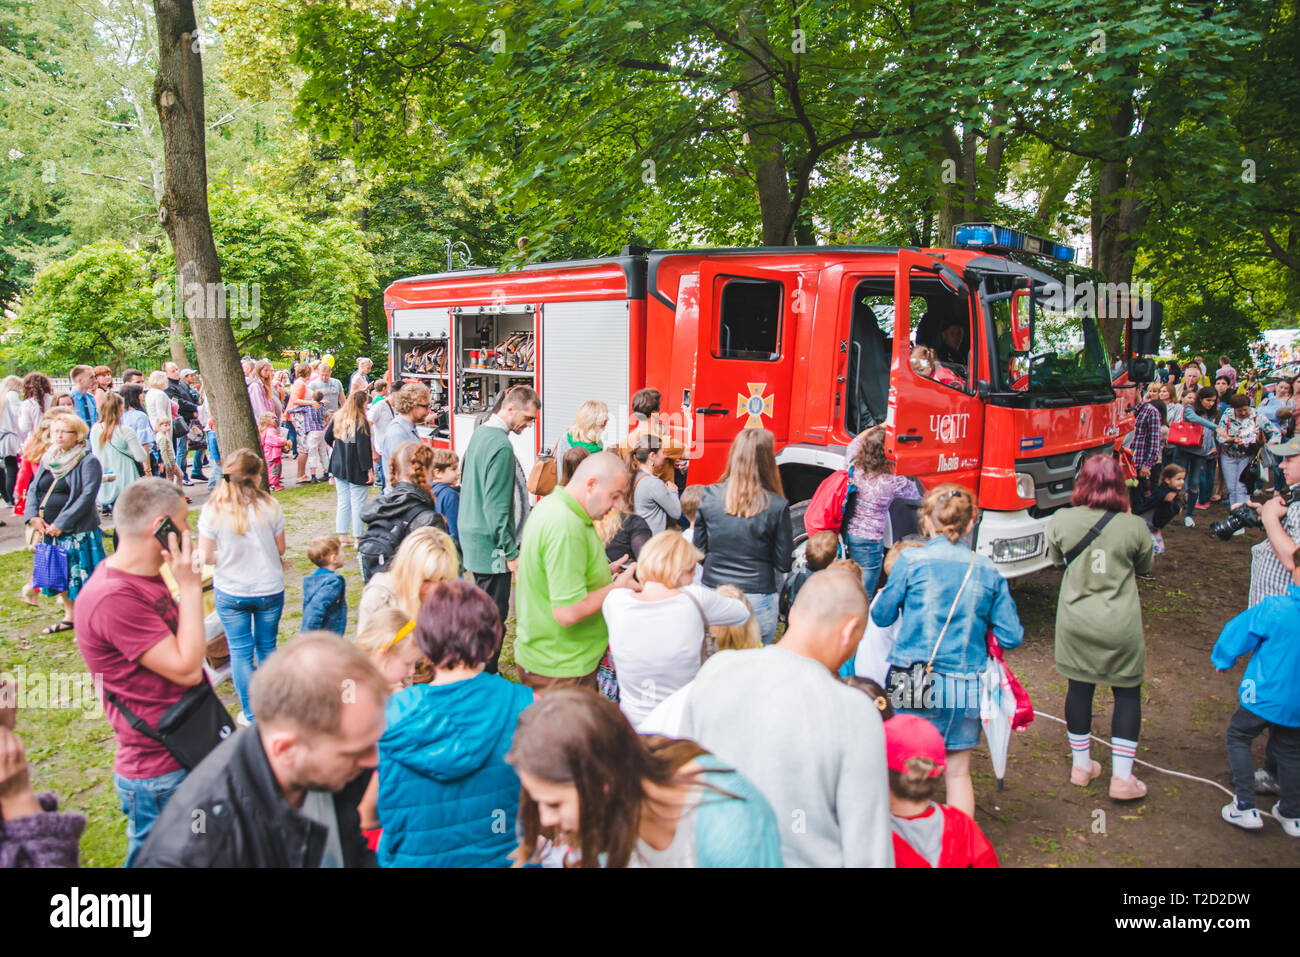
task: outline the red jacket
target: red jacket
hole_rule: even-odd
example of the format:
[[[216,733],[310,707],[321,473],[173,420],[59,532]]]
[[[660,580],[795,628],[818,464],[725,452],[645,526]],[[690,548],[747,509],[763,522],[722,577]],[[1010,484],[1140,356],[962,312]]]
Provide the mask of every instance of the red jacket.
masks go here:
[[[940,812],[943,817],[943,829],[938,867],[943,868],[995,868],[999,866],[994,849],[974,820],[963,812],[952,807],[935,803],[921,818]],[[892,834],[896,868],[930,868],[931,864],[896,832]]]

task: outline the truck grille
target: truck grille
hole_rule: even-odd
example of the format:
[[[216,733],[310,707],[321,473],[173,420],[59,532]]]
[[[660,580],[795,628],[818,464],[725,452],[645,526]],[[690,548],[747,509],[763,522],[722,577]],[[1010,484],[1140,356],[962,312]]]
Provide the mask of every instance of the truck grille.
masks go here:
[[[1048,514],[1063,506],[1068,505],[1079,469],[1088,457],[1099,454],[1110,454],[1113,450],[1113,443],[1109,442],[1094,447],[1039,457],[1016,459],[1015,471],[1030,474],[1034,480],[1036,504],[1029,512],[1036,517]]]

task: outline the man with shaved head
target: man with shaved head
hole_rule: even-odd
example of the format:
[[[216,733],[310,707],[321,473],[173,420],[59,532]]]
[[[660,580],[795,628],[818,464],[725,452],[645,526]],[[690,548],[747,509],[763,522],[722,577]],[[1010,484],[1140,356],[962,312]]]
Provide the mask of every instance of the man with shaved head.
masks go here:
[[[619,571],[627,556],[610,564],[593,523],[613,508],[622,506],[630,476],[619,456],[602,451],[584,459],[566,486],[555,488],[530,514],[520,547],[515,656],[521,681],[538,693],[563,685],[580,685],[597,691],[596,670],[608,644],[608,634],[601,610],[605,596],[614,588],[640,588],[634,577],[634,563]]]
[[[679,736],[695,741],[754,783],[775,809],[782,833],[782,854],[786,867],[893,866],[887,769],[882,720],[871,698],[837,679],[836,671],[855,653],[866,626],[869,602],[857,575],[829,568],[810,576],[801,588],[789,615],[789,626],[780,642],[763,649],[718,652],[705,663],[686,696]]]

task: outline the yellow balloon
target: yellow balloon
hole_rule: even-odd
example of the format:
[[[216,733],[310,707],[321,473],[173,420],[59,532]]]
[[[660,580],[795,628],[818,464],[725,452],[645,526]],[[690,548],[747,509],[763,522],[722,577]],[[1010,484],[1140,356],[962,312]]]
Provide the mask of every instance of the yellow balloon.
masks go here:
[[[322,361],[328,364],[332,367],[334,363],[334,359],[332,355],[327,354],[322,357]]]

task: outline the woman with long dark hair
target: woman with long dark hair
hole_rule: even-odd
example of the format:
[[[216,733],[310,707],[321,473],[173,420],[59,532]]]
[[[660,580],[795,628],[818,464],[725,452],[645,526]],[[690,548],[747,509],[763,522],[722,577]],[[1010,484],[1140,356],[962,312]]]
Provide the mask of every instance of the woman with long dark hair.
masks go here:
[[[694,545],[706,554],[701,584],[713,588],[726,583],[739,586],[749,601],[760,624],[764,645],[773,642],[778,622],[778,593],[792,564],[793,536],[790,512],[775,459],[773,433],[765,429],[743,429],[732,443],[726,470],[718,482],[703,489],[695,526]]]
[[[764,796],[746,779],[691,741],[637,735],[615,703],[581,688],[560,688],[544,693],[520,715],[506,761],[515,769],[523,786],[519,809],[520,843],[515,853],[517,865],[536,861],[547,852],[566,843],[581,867],[781,867],[780,838],[775,815]]]
[[[1197,391],[1191,405],[1184,408],[1182,420],[1202,427],[1202,441],[1200,446],[1182,446],[1175,451],[1174,462],[1187,470],[1186,486],[1188,498],[1184,525],[1194,528],[1193,509],[1209,508],[1213,484],[1212,472],[1217,448],[1216,436],[1219,418],[1217,390],[1209,387],[1203,387]]]
[[[325,443],[332,445],[328,468],[335,481],[336,493],[336,531],[345,545],[357,546],[363,532],[362,509],[366,503],[369,487],[373,480],[373,459],[370,426],[366,416],[367,406],[367,391],[361,390],[350,394],[332,418],[324,437]],[[351,539],[345,537],[351,527]]]
[[[1090,757],[1092,704],[1096,684],[1108,685],[1113,689],[1111,799],[1130,800],[1146,796],[1146,786],[1131,773],[1141,725],[1140,693],[1145,671],[1145,645],[1136,575],[1149,573],[1154,563],[1153,541],[1143,520],[1130,514],[1130,500],[1121,468],[1109,455],[1091,456],[1081,469],[1071,499],[1071,507],[1055,512],[1047,529],[1048,555],[1055,565],[1064,567],[1055,623],[1055,657],[1058,672],[1068,679],[1065,714],[1072,757],[1071,784],[1084,787],[1101,774],[1101,765]]]

